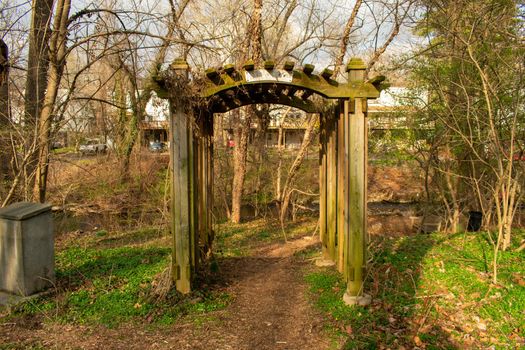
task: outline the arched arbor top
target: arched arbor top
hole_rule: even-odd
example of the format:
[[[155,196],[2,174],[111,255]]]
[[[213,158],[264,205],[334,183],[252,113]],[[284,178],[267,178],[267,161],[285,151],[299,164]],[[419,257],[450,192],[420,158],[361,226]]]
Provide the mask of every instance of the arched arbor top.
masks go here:
[[[265,61],[262,68],[256,69],[253,61],[248,61],[240,69],[231,63],[219,68],[211,68],[206,70],[204,80],[201,84],[197,98],[201,101],[199,108],[211,113],[223,113],[242,106],[261,103],[278,104],[290,106],[312,113],[321,113],[323,109],[322,102],[312,97],[317,95],[325,99],[349,99],[358,98],[371,99],[379,97],[380,89],[379,84],[383,81],[382,77],[369,81],[364,81],[364,75],[366,67],[361,59],[354,58],[347,64],[348,81],[344,84],[333,79],[333,71],[327,68],[319,74],[314,74],[315,66],[307,64],[297,69],[293,62],[286,62],[278,68],[273,61]],[[171,64],[170,68],[176,71],[187,70],[188,66],[184,60],[176,60]],[[169,96],[168,90],[160,95]]]
[[[323,257],[337,263],[338,269],[346,278],[347,286],[344,300],[348,303],[358,303],[366,299],[363,295],[363,282],[366,275],[367,219],[367,172],[367,99],[378,98],[383,78],[365,81],[366,67],[361,59],[351,59],[347,67],[348,80],[344,83],[336,81],[331,70],[325,69],[319,74],[314,74],[315,66],[306,64],[298,70],[290,61],[279,67],[267,60],[259,69],[250,60],[242,66],[226,65],[218,69],[208,69],[202,77],[196,76],[189,78],[189,67],[185,61],[177,60],[171,64],[170,70],[159,74],[157,94],[170,100],[170,147],[172,180],[172,216],[173,250],[172,269],[177,290],[183,293],[191,292],[193,277],[200,262],[207,257],[214,237],[212,222],[214,172],[213,167],[214,125],[212,115],[250,104],[269,103],[288,105],[309,112],[320,112],[323,116],[319,121],[319,151],[320,213],[319,225]],[[335,99],[337,103],[326,103]]]

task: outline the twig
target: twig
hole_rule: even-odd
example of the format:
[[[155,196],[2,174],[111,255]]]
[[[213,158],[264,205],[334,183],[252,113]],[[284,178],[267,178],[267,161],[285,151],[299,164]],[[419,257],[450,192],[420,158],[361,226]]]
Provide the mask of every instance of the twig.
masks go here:
[[[417,296],[413,297],[416,299],[433,298],[440,297],[444,297],[448,295],[449,294],[443,293],[441,294],[424,295]]]
[[[426,321],[431,310],[436,302],[436,301],[434,298],[429,305],[426,311],[424,316],[422,318],[417,331],[416,334],[419,334],[420,331],[424,325]]]
[[[284,221],[282,217],[282,215],[280,219],[281,230],[283,234],[284,238],[284,241],[287,242],[289,241],[287,241],[287,237],[284,227]]]
[[[313,238],[316,234],[320,225],[320,219],[318,219],[316,226],[313,233],[311,237]]]

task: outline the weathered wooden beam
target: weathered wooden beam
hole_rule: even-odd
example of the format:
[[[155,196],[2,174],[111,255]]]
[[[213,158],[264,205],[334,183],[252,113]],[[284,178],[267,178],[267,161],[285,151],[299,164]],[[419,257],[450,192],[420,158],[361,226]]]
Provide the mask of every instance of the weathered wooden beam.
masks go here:
[[[264,67],[264,69],[269,70],[273,70],[275,66],[275,61],[271,60],[266,60],[268,61],[265,61],[263,65]]]
[[[311,64],[305,64],[302,69],[304,73],[308,76],[310,76],[313,72],[315,68],[315,66]]]
[[[328,130],[327,151],[327,235],[328,251],[330,259],[335,262],[337,257],[336,250],[337,218],[337,157],[336,152],[337,148],[337,129],[336,131],[337,122],[336,113],[333,113],[328,120],[329,124],[327,130]]]
[[[354,105],[354,113],[350,115],[350,108],[345,109],[345,120],[348,131],[348,173],[347,186],[348,190],[347,203],[349,217],[344,229],[347,239],[346,245],[347,283],[347,288],[344,299],[347,304],[359,304],[364,305],[370,303],[370,298],[363,294],[363,284],[366,274],[367,216],[367,175],[367,128],[366,115],[363,106],[367,100],[357,99],[351,101]]]
[[[198,225],[197,243],[195,248],[197,249],[196,254],[197,258],[200,259],[200,247],[206,240],[207,221],[206,202],[207,191],[206,188],[206,165],[205,161],[206,157],[206,146],[205,123],[204,119],[200,125],[201,131],[198,137],[198,153],[197,157],[198,159],[196,169],[196,178],[198,181],[196,189],[198,193],[198,200],[197,204],[198,208],[198,213],[197,217]]]
[[[334,74],[333,70],[327,68],[322,71],[321,75],[325,80],[329,80],[333,75]]]
[[[198,253],[199,217],[199,206],[200,194],[198,190],[198,177],[199,151],[199,139],[193,124],[193,118],[189,119],[190,139],[188,151],[190,163],[189,168],[190,171],[189,176],[190,209],[190,247],[191,267],[193,273],[198,265]]]
[[[210,114],[210,116],[208,119],[208,125],[207,134],[208,138],[207,149],[207,180],[206,178],[207,193],[206,210],[208,218],[207,221],[208,224],[207,229],[207,254],[212,248],[212,243],[214,238],[213,225],[213,194],[214,172],[214,160],[214,146],[213,142],[214,138],[213,121],[213,114]]]
[[[322,247],[323,258],[329,258],[327,238],[327,188],[326,173],[327,168],[326,164],[327,160],[326,150],[327,146],[326,142],[327,128],[326,116],[322,115],[320,117],[320,144],[319,165],[320,199],[320,236]]]
[[[345,196],[346,192],[345,179],[345,131],[344,115],[345,111],[345,101],[340,101],[337,113],[338,117],[337,132],[337,265],[339,272],[344,273],[345,264],[344,257],[345,235],[344,237],[345,213]]]
[[[286,61],[283,66],[283,69],[289,72],[293,71],[293,69],[295,65],[295,63],[291,61]]]
[[[306,100],[314,93],[312,90],[305,90],[301,96],[301,99]]]
[[[227,64],[223,66],[223,68],[224,72],[225,72],[229,75],[233,74],[235,71],[235,65],[231,64]]]
[[[171,207],[172,213],[173,254],[172,263],[173,277],[178,291],[182,293],[189,293],[191,290],[192,270],[191,259],[191,229],[190,214],[191,216],[190,188],[189,184],[191,172],[190,173],[192,155],[191,150],[192,129],[189,120],[192,116],[188,115],[186,107],[188,103],[181,95],[175,95],[170,101],[170,148],[172,180],[172,203]],[[183,79],[188,79],[188,70],[182,65],[178,65],[175,70],[175,74],[179,75]]]
[[[253,60],[249,60],[247,61],[243,64],[243,68],[247,71],[250,71],[254,70],[255,66],[255,64]]]

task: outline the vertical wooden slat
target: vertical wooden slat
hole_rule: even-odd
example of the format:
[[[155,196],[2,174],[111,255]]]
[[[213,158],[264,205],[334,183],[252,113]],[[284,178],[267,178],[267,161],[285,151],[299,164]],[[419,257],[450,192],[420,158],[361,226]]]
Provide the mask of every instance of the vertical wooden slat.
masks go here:
[[[344,179],[345,159],[345,131],[344,116],[346,104],[344,100],[339,102],[337,133],[337,263],[338,271],[343,273],[345,264],[344,257],[344,249],[345,241],[344,237],[345,213],[344,206],[345,208],[345,183]]]
[[[363,110],[363,100],[358,98],[354,102],[355,112],[349,116],[348,121],[349,139],[348,149],[349,153],[348,182],[348,190],[349,220],[347,250],[348,254],[347,262],[348,266],[347,277],[347,294],[351,296],[358,296],[362,294],[363,281],[365,276],[366,252],[366,212],[367,208],[366,197],[366,171],[367,167],[366,160],[367,147],[366,143],[367,135],[367,130],[365,114]]]
[[[173,276],[177,290],[182,293],[189,293],[191,290],[192,268],[191,261],[191,200],[190,179],[192,163],[192,156],[191,152],[192,144],[192,138],[191,123],[188,122],[190,117],[185,111],[185,106],[188,102],[179,96],[174,96],[170,101],[170,148],[172,180],[172,203],[171,207],[172,217],[173,250],[172,257]],[[182,64],[174,71],[182,78],[186,80],[188,76],[187,65]]]
[[[328,135],[327,152],[327,241],[329,257],[332,261],[336,261],[336,246],[337,216],[337,157],[336,153],[337,141],[337,118],[335,117],[338,111],[333,111],[335,112],[329,119]]]
[[[211,249],[212,242],[214,238],[213,231],[213,193],[214,171],[214,146],[213,142],[214,138],[214,125],[213,120],[214,116],[212,114],[207,117],[208,123],[208,142],[207,165],[208,170],[207,177],[207,193],[208,191],[207,199],[208,197],[206,209],[208,217],[208,221],[207,236],[208,248]]]
[[[190,191],[189,180],[190,170],[189,137],[187,115],[183,113],[181,107],[182,101],[175,101],[171,120],[172,130],[172,138],[170,145],[172,156],[173,189],[172,198],[172,232],[174,236],[174,245],[173,274],[176,281],[176,289],[182,293],[189,293],[191,290],[191,261],[190,246],[191,242],[190,211]]]
[[[320,199],[319,203],[320,207],[320,236],[322,247],[323,258],[329,258],[327,239],[327,193],[326,170],[327,169],[326,162],[326,150],[327,146],[326,141],[327,129],[326,115],[320,115],[320,144],[319,165]]]
[[[207,243],[208,217],[207,209],[208,209],[207,203],[208,199],[208,186],[207,182],[209,169],[208,168],[207,154],[208,152],[208,137],[206,130],[205,128],[201,137],[201,158],[200,162],[201,170],[200,175],[201,197],[202,197],[200,209],[201,226],[200,239],[203,244]]]
[[[201,115],[199,124],[198,143],[198,153],[196,157],[197,161],[197,165],[195,168],[197,184],[196,189],[198,193],[197,211],[198,213],[197,218],[198,232],[196,232],[197,241],[196,252],[198,260],[200,259],[200,248],[205,241],[206,237],[207,222],[206,221],[207,217],[206,215],[205,200],[206,202],[205,175],[206,171],[204,158],[205,160],[206,144],[205,146],[206,139],[204,127],[204,121]]]
[[[196,132],[193,117],[189,122],[190,139],[189,158],[191,163],[189,166],[190,172],[189,176],[190,198],[190,246],[191,266],[193,272],[198,262],[197,254],[198,256],[198,236],[199,230],[198,211],[199,205],[198,205],[200,197],[198,189],[198,180],[199,140]]]

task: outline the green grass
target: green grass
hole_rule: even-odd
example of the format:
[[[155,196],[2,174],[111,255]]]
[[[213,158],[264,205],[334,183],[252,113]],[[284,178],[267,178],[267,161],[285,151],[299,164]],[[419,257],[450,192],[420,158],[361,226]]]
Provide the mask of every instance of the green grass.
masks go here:
[[[72,153],[76,152],[76,150],[74,146],[69,146],[71,147],[64,147],[52,150],[53,153],[57,155],[61,154]]]
[[[525,267],[522,254],[512,250],[524,236],[523,232],[516,232],[514,245],[508,252],[500,252],[499,265],[499,284],[494,286],[491,282],[490,265],[493,251],[485,233],[467,233],[448,236],[440,234],[424,235],[391,239],[387,238],[373,240],[370,255],[373,260],[367,280],[365,291],[373,296],[373,304],[365,308],[359,306],[349,307],[342,302],[345,284],[340,275],[332,270],[317,269],[309,273],[306,277],[315,306],[329,316],[332,321],[332,330],[345,341],[344,349],[375,349],[382,346],[391,348],[424,346],[428,349],[486,348],[493,345],[497,349],[520,348],[525,346]]]
[[[183,297],[174,291],[170,293],[165,301],[157,302],[149,296],[156,278],[170,263],[170,249],[154,247],[123,247],[104,249],[72,247],[59,252],[56,257],[57,290],[55,294],[25,303],[17,309],[13,316],[42,314],[49,320],[74,324],[102,324],[112,328],[122,323],[134,321],[167,324],[173,323],[182,316],[202,314],[224,308],[230,301],[229,295],[223,292],[202,290]]]
[[[280,224],[277,220],[272,220],[258,219],[247,223],[237,224],[228,223],[228,222],[217,225],[215,229],[216,233],[215,242],[216,252],[223,257],[231,257],[246,256],[250,254],[252,250],[263,244],[275,241],[285,241]],[[287,223],[285,229],[288,240],[306,233],[313,233],[316,225],[315,219],[305,217],[294,223]]]

